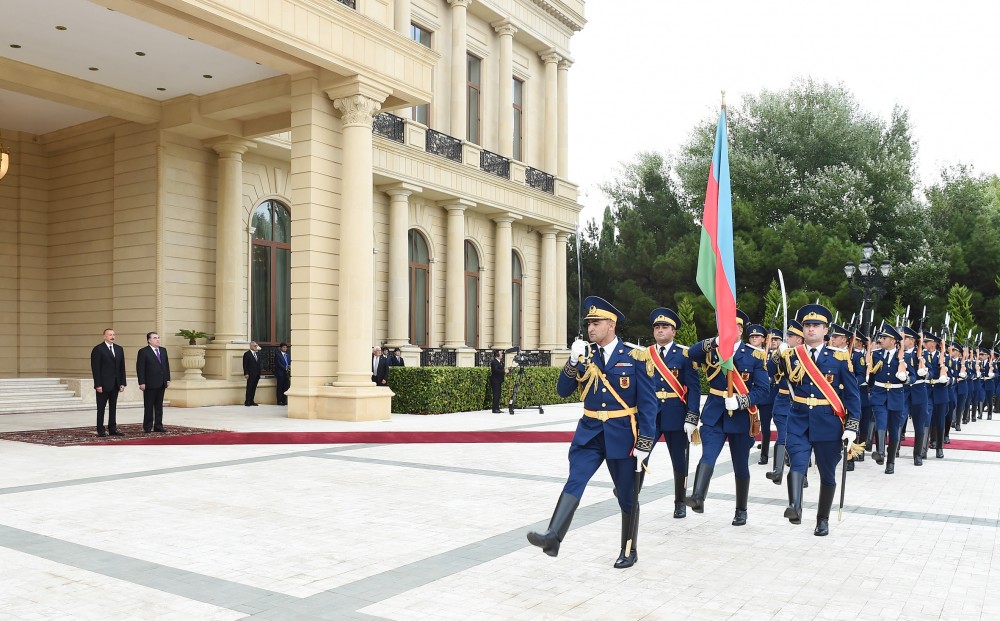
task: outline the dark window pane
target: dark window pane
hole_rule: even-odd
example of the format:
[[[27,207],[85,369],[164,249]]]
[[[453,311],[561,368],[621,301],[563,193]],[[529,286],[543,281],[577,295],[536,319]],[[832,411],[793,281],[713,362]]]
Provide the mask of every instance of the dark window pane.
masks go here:
[[[283,243],[290,243],[290,228],[291,224],[289,211],[285,206],[279,203],[274,203],[274,226],[272,239],[276,242]]]
[[[275,341],[290,342],[290,249],[276,248],[275,298],[276,330],[274,337]]]
[[[522,342],[522,319],[521,315],[522,303],[522,286],[520,282],[514,282],[512,285],[512,342],[513,346],[521,346]]]
[[[428,273],[426,269],[418,268],[411,268],[411,342],[421,347],[428,347],[428,319],[427,315],[428,295]]]
[[[258,206],[254,212],[251,224],[255,229],[254,234],[254,239],[271,240],[271,205],[270,201],[266,201]]]
[[[478,272],[480,268],[478,254],[474,246],[471,242],[467,241],[465,243],[465,271],[470,272]]]
[[[478,290],[479,280],[477,275],[467,274],[466,278],[466,345],[474,348],[478,348]]]
[[[271,274],[270,247],[256,244],[252,248],[252,331],[251,338],[258,342],[271,342]]]

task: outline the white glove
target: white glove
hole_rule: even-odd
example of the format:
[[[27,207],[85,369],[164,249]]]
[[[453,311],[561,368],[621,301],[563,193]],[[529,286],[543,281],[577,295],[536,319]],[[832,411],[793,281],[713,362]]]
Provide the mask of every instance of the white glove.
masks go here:
[[[990,373],[987,377],[987,379],[993,379],[995,378],[995,374],[994,373]],[[124,388],[123,386],[122,388]]]
[[[968,375],[966,371],[962,371],[959,373],[959,377],[963,379],[967,378],[967,374]]]
[[[895,375],[898,380],[902,381],[906,381],[908,374],[904,371],[898,371]]]
[[[918,368],[917,373],[916,371],[917,376],[922,377],[926,377],[928,373],[928,372],[926,368]]]
[[[718,347],[719,345],[719,338],[718,336],[713,338],[713,345],[714,347]]]
[[[693,438],[693,434],[697,428],[696,424],[688,423],[684,423],[684,431],[686,435],[689,442],[691,442]]]
[[[778,347],[778,351],[783,354],[790,349],[791,349],[790,346],[786,343],[782,341],[779,345]]]
[[[724,397],[725,404],[725,408],[730,411],[734,411],[739,409],[739,404],[738,399],[734,396]]]
[[[588,343],[580,339],[577,339],[572,343],[570,360],[574,365],[581,360],[579,359],[586,355],[588,347]]]
[[[853,430],[845,429],[842,436],[842,440],[846,440],[850,443],[854,443],[857,437],[857,432]]]
[[[945,384],[949,382],[949,378],[946,374],[942,374],[937,380],[937,383],[941,384]]]
[[[650,451],[643,451],[638,449],[634,449],[633,454],[636,458],[636,472],[639,472],[643,470],[643,462],[648,459],[650,455]],[[647,464],[648,467],[648,461]]]

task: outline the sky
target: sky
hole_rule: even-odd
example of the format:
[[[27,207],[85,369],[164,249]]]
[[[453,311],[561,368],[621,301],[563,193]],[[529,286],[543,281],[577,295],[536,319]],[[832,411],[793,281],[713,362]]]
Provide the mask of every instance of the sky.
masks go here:
[[[845,85],[855,96],[861,108],[887,121],[895,104],[907,109],[917,148],[917,177],[922,186],[937,182],[942,167],[962,162],[982,173],[1000,174],[1000,130],[992,110],[998,105],[1000,53],[996,28],[1000,21],[1000,1],[960,0],[945,2],[881,0],[827,2],[774,0],[701,2],[696,0],[587,0],[585,7],[586,27],[571,39],[572,68],[569,73],[570,141],[569,178],[580,184],[581,222],[599,217],[608,201],[598,186],[615,178],[622,164],[633,161],[638,152],[677,153],[698,121],[717,118],[723,89],[729,105],[737,106],[744,96],[785,89],[798,77]]]

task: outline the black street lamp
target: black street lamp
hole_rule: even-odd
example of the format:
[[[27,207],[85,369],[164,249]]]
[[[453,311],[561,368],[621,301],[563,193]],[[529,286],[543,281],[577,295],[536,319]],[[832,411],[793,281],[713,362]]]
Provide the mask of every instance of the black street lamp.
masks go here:
[[[876,267],[871,261],[874,251],[873,245],[866,242],[862,248],[863,260],[856,266],[851,260],[845,264],[843,270],[852,288],[862,291],[864,302],[863,308],[868,312],[868,317],[873,317],[873,312],[879,298],[886,293],[885,285],[888,281],[887,277],[893,268],[887,258]],[[870,320],[860,316],[858,320],[866,334],[870,333]]]

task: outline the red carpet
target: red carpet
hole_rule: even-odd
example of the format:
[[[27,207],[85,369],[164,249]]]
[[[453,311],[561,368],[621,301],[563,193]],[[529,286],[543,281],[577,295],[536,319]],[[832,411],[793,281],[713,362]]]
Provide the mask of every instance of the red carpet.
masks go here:
[[[119,441],[116,445],[225,445],[248,444],[357,444],[366,443],[389,444],[426,443],[546,443],[569,442],[573,435],[573,431],[464,431],[442,432],[411,431],[406,432],[221,432],[182,436],[165,437],[147,436]],[[99,445],[104,443],[95,442],[91,445]]]

